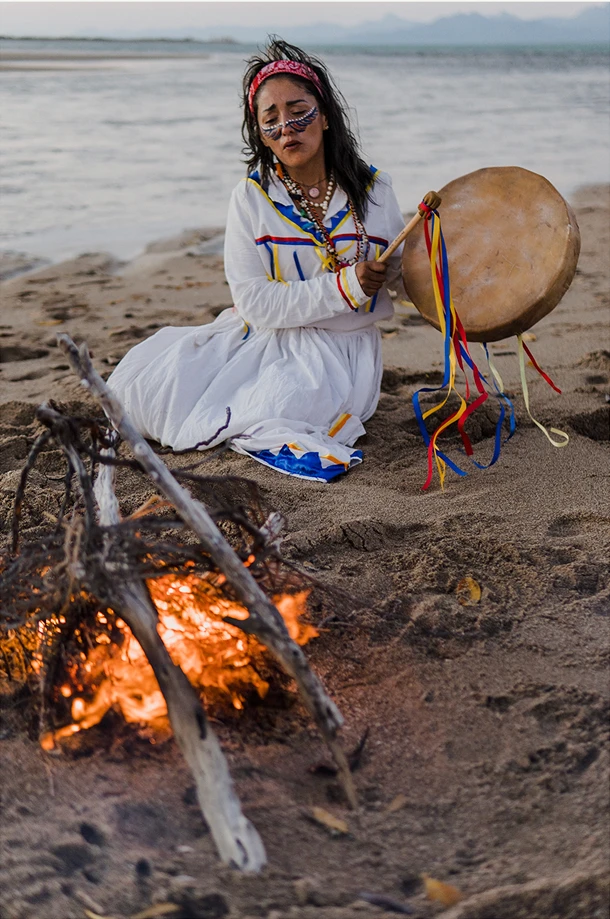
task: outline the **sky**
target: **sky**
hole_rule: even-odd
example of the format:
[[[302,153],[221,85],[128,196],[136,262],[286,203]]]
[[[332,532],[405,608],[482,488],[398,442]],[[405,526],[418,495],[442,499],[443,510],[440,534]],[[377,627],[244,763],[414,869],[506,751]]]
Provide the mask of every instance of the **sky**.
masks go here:
[[[319,22],[330,22],[355,25],[362,22],[380,19],[390,13],[410,21],[427,22],[452,14],[477,11],[487,16],[507,12],[524,19],[574,16],[586,8],[603,4],[588,2],[484,2],[435,2],[367,2],[363,0],[344,0],[340,2],[263,2],[245,2],[229,0],[222,2],[116,2],[25,2],[21,2],[0,2],[0,34],[16,36],[34,35],[44,37],[111,34],[116,30],[136,31],[140,26],[147,30],[202,28],[209,26],[251,25],[294,26]]]

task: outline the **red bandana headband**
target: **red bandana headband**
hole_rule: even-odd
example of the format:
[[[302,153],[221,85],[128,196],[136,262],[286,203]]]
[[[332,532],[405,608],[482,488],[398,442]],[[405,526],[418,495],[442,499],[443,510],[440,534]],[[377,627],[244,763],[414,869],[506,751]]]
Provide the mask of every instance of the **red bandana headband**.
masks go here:
[[[312,68],[307,65],[294,61],[281,60],[271,62],[263,67],[258,73],[252,82],[249,90],[248,101],[250,111],[254,114],[254,98],[260,86],[264,80],[273,75],[284,73],[298,76],[312,82],[322,97],[324,95],[321,81]]]

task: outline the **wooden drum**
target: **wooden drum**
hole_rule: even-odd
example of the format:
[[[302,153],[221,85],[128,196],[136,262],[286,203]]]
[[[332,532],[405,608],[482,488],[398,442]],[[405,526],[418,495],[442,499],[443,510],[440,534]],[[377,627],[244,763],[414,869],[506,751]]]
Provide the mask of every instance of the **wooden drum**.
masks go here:
[[[452,181],[439,191],[442,202],[439,211],[448,254],[451,291],[456,310],[462,321],[468,339],[474,341],[495,341],[526,331],[554,308],[566,292],[574,276],[580,250],[580,232],[572,209],[553,186],[544,177],[519,167],[492,167],[479,170]],[[423,227],[421,223],[405,240],[402,265],[404,286],[408,296],[427,321],[439,328]]]

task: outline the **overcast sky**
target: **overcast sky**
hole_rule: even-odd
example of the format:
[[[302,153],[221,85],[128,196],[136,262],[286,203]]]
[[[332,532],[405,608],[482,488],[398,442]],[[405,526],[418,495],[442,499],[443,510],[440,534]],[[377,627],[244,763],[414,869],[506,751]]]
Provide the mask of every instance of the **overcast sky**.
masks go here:
[[[474,2],[377,2],[294,2],[167,2],[86,2],[0,2],[0,34],[45,36],[107,34],[119,31],[202,28],[220,25],[292,26],[326,21],[347,24],[379,19],[390,13],[410,21],[428,22],[454,13],[476,11],[489,15],[507,12],[524,19],[574,16],[585,8],[602,4],[586,2]]]

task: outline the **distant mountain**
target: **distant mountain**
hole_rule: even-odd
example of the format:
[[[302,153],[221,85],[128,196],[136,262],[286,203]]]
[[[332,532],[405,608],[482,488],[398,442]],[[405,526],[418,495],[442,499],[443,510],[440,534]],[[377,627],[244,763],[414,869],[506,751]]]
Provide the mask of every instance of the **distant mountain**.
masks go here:
[[[248,27],[237,25],[196,28],[187,27],[162,30],[115,31],[110,34],[99,29],[91,30],[86,37],[97,38],[174,40],[213,41],[235,41],[250,45],[263,43],[269,34],[277,32],[286,40],[309,47],[348,46],[479,46],[483,45],[506,46],[589,44],[610,46],[610,2],[584,10],[576,16],[568,18],[543,18],[535,20],[524,20],[508,13],[493,16],[480,13],[460,13],[439,19],[429,24],[416,23],[393,14],[354,26],[344,26],[334,23],[318,22],[308,26],[283,27],[273,26]]]
[[[548,18],[527,21],[507,13],[489,17],[480,13],[460,13],[439,19],[429,24],[414,23],[391,14],[381,19],[350,27],[318,23],[308,27],[281,30],[282,37],[288,40],[310,45],[381,45],[385,46],[486,45],[523,45],[610,44],[610,2],[602,6],[589,8],[572,18]],[[241,29],[240,40],[254,41],[252,30]],[[230,33],[238,37],[236,29],[231,29]]]
[[[421,25],[391,23],[389,28],[377,33],[377,41],[389,45],[520,45],[604,43],[610,44],[610,3],[600,7],[586,9],[576,17],[568,19],[552,18],[526,21],[506,13],[492,17],[476,13],[461,13],[440,19],[433,23]],[[371,42],[371,31],[368,24],[360,27],[354,40]]]
[[[311,26],[282,31],[282,36],[289,40],[311,45],[381,45],[385,46],[484,45],[523,45],[610,44],[610,2],[601,6],[586,9],[573,18],[548,18],[527,21],[507,13],[491,17],[480,13],[460,13],[439,19],[429,24],[414,23],[392,14],[378,20],[367,22],[351,28],[319,23]],[[248,34],[248,30],[243,29],[244,39]],[[230,32],[238,37],[234,28]],[[249,41],[253,40],[251,31]]]

